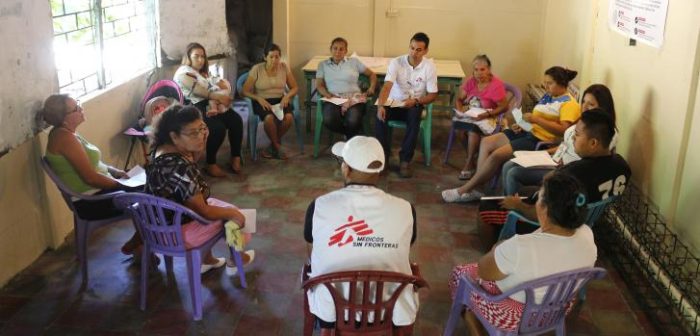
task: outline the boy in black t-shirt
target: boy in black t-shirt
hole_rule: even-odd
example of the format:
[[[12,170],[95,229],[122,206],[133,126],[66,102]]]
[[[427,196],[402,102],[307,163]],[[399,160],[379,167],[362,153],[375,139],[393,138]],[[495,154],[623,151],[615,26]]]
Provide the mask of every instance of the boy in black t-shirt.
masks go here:
[[[557,168],[575,177],[586,187],[587,195],[587,203],[591,203],[622,194],[631,175],[631,171],[626,161],[618,154],[610,152],[609,146],[615,133],[614,123],[608,114],[597,108],[583,113],[575,128],[574,139],[574,150],[582,159]],[[523,201],[517,194],[513,196],[506,196],[497,207],[485,201],[480,204],[480,216],[482,220],[482,240],[487,245],[494,243],[501,225],[505,222],[505,218],[509,210],[515,210],[530,219],[537,220],[534,204],[536,200],[536,194]]]

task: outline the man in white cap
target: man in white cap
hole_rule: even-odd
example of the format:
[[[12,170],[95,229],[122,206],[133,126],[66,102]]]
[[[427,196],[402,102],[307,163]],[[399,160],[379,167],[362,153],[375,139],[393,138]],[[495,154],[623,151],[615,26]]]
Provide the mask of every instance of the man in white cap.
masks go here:
[[[345,183],[345,187],[319,197],[308,206],[304,230],[304,238],[311,246],[311,277],[339,271],[362,270],[381,270],[412,274],[409,258],[410,247],[416,238],[416,219],[414,207],[407,201],[388,194],[375,186],[384,167],[385,159],[383,148],[376,138],[361,136],[356,136],[346,142],[337,142],[331,151],[342,160],[341,169]],[[336,316],[332,298],[325,286],[319,286],[308,292],[310,310],[320,321],[323,335],[328,335],[329,329],[334,327]],[[396,327],[413,325],[418,308],[418,297],[410,285],[403,291],[396,304],[393,317],[393,323]]]

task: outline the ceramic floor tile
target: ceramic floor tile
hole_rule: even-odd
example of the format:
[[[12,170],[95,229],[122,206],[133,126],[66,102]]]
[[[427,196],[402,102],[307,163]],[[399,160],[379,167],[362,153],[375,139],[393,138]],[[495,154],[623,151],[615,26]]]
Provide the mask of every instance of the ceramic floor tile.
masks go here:
[[[135,230],[128,220],[96,230],[89,241],[89,284],[81,290],[79,265],[75,260],[72,236],[68,237],[66,245],[54,251],[49,251],[0,289],[0,334],[5,335],[226,335],[300,335],[302,330],[302,295],[299,273],[308,255],[303,237],[303,226],[307,207],[314,198],[343,186],[338,164],[326,151],[317,159],[311,159],[311,139],[308,135],[306,153],[302,155],[294,144],[294,131],[284,139],[290,160],[245,160],[243,176],[230,175],[223,179],[207,178],[212,185],[212,195],[242,207],[258,209],[257,233],[248,247],[256,250],[256,261],[246,269],[247,290],[241,287],[238,277],[228,277],[222,269],[209,272],[202,277],[203,319],[197,322],[192,320],[191,301],[184,260],[176,258],[173,275],[166,274],[164,263],[149,273],[147,309],[142,312],[138,306],[140,294],[140,268],[132,265],[129,257],[119,254],[120,247]],[[414,178],[401,180],[394,171],[379,181],[378,187],[414,202],[418,219],[418,239],[411,251],[412,260],[418,262],[430,289],[420,290],[421,309],[417,318],[414,335],[439,335],[444,327],[451,304],[447,282],[453,267],[458,264],[476,261],[482,254],[476,226],[477,204],[446,204],[441,200],[440,191],[461,185],[457,177],[465,150],[452,150],[450,165],[441,164],[449,121],[437,119],[434,126],[432,166],[424,167],[422,151],[418,151],[412,164]],[[612,335],[653,334],[645,318],[630,301],[625,285],[613,270],[610,276],[589,285],[589,299],[576,315],[567,319],[571,335]],[[396,170],[400,133],[396,132],[390,168]],[[221,241],[212,249],[217,256],[228,256],[226,245]],[[464,323],[459,321],[456,334],[465,334]],[[224,152],[219,159],[222,164],[227,159]]]

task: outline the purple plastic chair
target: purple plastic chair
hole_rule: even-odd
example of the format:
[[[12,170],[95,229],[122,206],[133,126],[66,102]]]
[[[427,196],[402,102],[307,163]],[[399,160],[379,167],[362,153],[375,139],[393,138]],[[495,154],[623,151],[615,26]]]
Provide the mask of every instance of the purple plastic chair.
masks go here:
[[[173,268],[172,257],[184,257],[186,261],[190,291],[195,320],[201,320],[202,312],[201,277],[200,273],[202,252],[211,249],[214,244],[224,237],[224,229],[201,245],[187,250],[182,234],[183,215],[204,224],[212,223],[182,205],[166,199],[143,193],[125,193],[115,197],[115,205],[126,210],[131,216],[144,242],[142,255],[141,270],[141,289],[140,306],[141,310],[145,310],[146,306],[149,260],[151,253],[159,253],[164,255],[167,272],[172,272]],[[241,255],[234,248],[228,247],[236,263],[242,288],[247,288]]]
[[[464,307],[473,311],[471,299],[471,293],[476,293],[487,302],[497,302],[503,300],[516,293],[524,291],[526,296],[525,306],[519,326],[516,332],[499,329],[489,324],[487,320],[479,314],[475,314],[490,335],[532,335],[539,334],[554,330],[557,336],[565,336],[565,321],[567,306],[574,298],[578,290],[584,287],[589,280],[602,278],[607,273],[605,269],[596,267],[591,268],[582,268],[552,275],[524,283],[499,295],[489,294],[478,285],[465,276],[461,276],[456,298],[453,303],[451,311],[443,336],[448,336],[452,335]],[[546,288],[545,293],[540,303],[535,303],[535,289]]]
[[[507,92],[510,92],[512,96],[509,102],[507,111],[499,115],[497,119],[497,124],[493,134],[500,132],[501,126],[501,122],[504,115],[509,112],[513,109],[521,106],[522,98],[522,94],[519,88],[513,85],[504,82],[504,85]],[[443,163],[448,163],[449,157],[452,147],[455,135],[458,130],[465,130],[468,124],[463,122],[457,121],[453,121],[448,139],[448,141],[444,156]]]
[[[124,214],[114,217],[97,220],[89,220],[81,218],[75,208],[72,200],[97,201],[111,199],[116,195],[125,193],[122,191],[118,191],[97,195],[86,195],[79,193],[73,191],[64,184],[53,171],[46,159],[42,157],[41,164],[43,169],[58,188],[64,200],[69,208],[73,213],[74,225],[74,231],[76,246],[76,257],[81,264],[82,272],[82,285],[87,287],[88,279],[87,246],[87,241],[91,231],[102,226],[121,220],[129,218],[128,214]]]

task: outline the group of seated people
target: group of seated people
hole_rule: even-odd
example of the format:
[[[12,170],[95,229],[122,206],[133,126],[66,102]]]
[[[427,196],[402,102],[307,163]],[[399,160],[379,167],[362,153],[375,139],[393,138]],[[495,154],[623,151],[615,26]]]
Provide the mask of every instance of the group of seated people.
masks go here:
[[[596,249],[591,229],[583,223],[586,204],[622,194],[631,174],[628,164],[614,149],[618,133],[612,96],[606,87],[597,83],[584,90],[581,107],[566,88],[577,72],[556,66],[545,71],[544,82],[547,93],[523,119],[533,124],[529,133],[512,124],[506,131],[493,134],[498,116],[508,112],[508,103],[503,81],[491,73],[491,62],[486,55],[479,55],[472,61],[472,75],[464,79],[456,105],[459,111],[480,107],[484,112],[467,121],[467,159],[458,179],[469,181],[460,188],[444,190],[442,196],[446,202],[478,201],[484,194],[477,189],[501,169],[505,196],[501,201],[481,201],[480,211],[485,247],[491,250],[476,263],[456,266],[450,284],[453,294],[461,275],[479,282],[489,293],[499,293],[526,281],[575,268],[594,266]],[[312,276],[343,270],[389,270],[410,274],[409,250],[418,235],[415,206],[376,187],[382,173],[387,171],[389,160],[388,120],[405,120],[407,128],[399,154],[399,176],[408,178],[423,108],[437,97],[436,65],[426,57],[430,40],[423,32],[410,38],[408,54],[391,60],[378,100],[375,137],[359,136],[368,97],[376,90],[377,76],[355,58],[346,58],[348,42],[341,37],[331,41],[331,57],[318,65],[317,80],[318,93],[325,98],[339,97],[348,99],[345,104],[322,103],[324,126],[346,135],[346,141],[336,144],[331,150],[341,161],[344,188],[316,198],[308,207],[303,237],[311,246]],[[62,181],[75,191],[94,194],[117,190],[146,192],[181,204],[216,224],[206,225],[193,221],[183,225],[184,240],[192,247],[222,230],[222,220],[232,220],[244,227],[245,219],[237,207],[210,197],[210,189],[196,163],[205,155],[207,173],[213,177],[225,174],[216,163],[216,153],[228,132],[231,150],[230,169],[239,174],[243,119],[231,109],[230,83],[209,75],[206,51],[200,44],[190,43],[174,79],[192,105],[181,105],[158,96],[146,102],[145,123],[151,125],[151,151],[145,187],[126,188],[117,181],[125,172],[101,162],[99,149],[75,132],[86,119],[78,101],[66,95],[52,95],[44,102],[43,117],[52,126],[45,157]],[[272,143],[262,154],[269,158],[286,159],[280,140],[292,123],[291,100],[298,88],[288,66],[281,62],[281,50],[274,44],[266,54],[265,62],[252,67],[241,93],[253,101],[253,112],[259,116]],[[540,223],[540,227],[530,234],[518,235],[491,247],[508,211],[513,209]],[[559,165],[551,169],[525,168],[508,161],[515,151],[534,151],[539,142],[559,143],[548,150]],[[311,311],[319,318],[322,328],[329,334],[335,320],[330,296],[324,287],[308,292]],[[481,305],[476,314],[490,315],[495,309],[511,318],[494,322],[509,328],[521,318],[524,296],[516,295],[498,305]],[[418,296],[407,291],[399,300],[393,322],[398,327],[413,325],[418,308]],[[80,217],[94,219],[110,217],[119,212],[110,202],[82,204],[75,204]],[[233,263],[208,253],[203,256],[202,272],[226,265],[228,271],[235,274]],[[126,255],[140,252],[141,240],[137,232],[121,249]],[[361,73],[370,79],[369,89],[362,93],[357,82]],[[539,190],[524,201],[520,196],[523,187],[532,186]],[[253,261],[255,251],[249,250],[243,256],[245,263]],[[283,108],[282,119],[273,114],[274,104]]]

